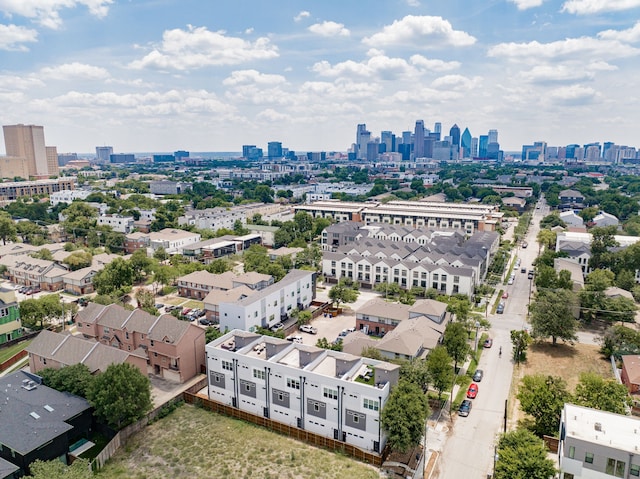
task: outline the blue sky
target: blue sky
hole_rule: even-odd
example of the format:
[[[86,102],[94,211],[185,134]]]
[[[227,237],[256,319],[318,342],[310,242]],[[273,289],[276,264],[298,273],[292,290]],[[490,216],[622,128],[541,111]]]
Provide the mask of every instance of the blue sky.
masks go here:
[[[0,98],[2,124],[22,123],[44,125],[47,144],[57,146],[59,152],[92,152],[97,145],[112,145],[116,152],[165,151],[239,151],[244,143],[266,148],[267,141],[279,141],[293,150],[347,150],[355,140],[356,125],[364,122],[375,137],[383,130],[410,131],[419,118],[429,127],[439,120],[447,132],[454,122],[478,136],[496,128],[504,150],[519,150],[522,144],[540,140],[557,145],[598,141],[637,146],[640,65],[640,0],[315,0],[0,0]]]

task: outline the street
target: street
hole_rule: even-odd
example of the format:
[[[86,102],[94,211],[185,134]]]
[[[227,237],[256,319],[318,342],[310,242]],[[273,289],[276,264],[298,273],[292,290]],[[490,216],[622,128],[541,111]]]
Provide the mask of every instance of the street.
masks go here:
[[[503,432],[506,401],[508,397],[513,373],[512,350],[510,335],[510,330],[528,328],[527,311],[533,280],[529,280],[526,273],[521,273],[519,268],[514,268],[515,280],[512,285],[496,285],[497,290],[503,289],[509,294],[503,314],[488,315],[492,325],[489,335],[494,339],[492,348],[484,350],[478,368],[484,370],[484,377],[479,384],[479,392],[468,417],[457,417],[457,411],[453,411],[453,426],[450,434],[446,441],[440,458],[437,478],[442,479],[484,479],[493,472],[494,452],[499,434]],[[548,212],[548,208],[545,204],[539,209],[535,209],[530,227],[525,239],[528,244],[527,248],[517,246],[511,255],[521,259],[521,266],[529,270],[533,269],[532,263],[538,254],[537,237],[540,221]],[[502,347],[502,357],[499,357],[499,347]],[[429,449],[429,437],[426,445]]]

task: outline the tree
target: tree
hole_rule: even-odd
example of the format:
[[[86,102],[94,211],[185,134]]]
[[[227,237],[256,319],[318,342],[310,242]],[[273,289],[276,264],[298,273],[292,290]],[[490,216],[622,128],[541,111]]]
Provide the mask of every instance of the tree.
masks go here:
[[[129,292],[135,277],[135,273],[130,263],[122,258],[117,258],[108,264],[99,272],[93,277],[93,283],[96,290],[100,295],[113,295],[120,296]]]
[[[46,248],[41,248],[41,249],[34,252],[29,255],[32,257],[38,259],[51,261],[53,260],[53,256],[52,251]]]
[[[541,229],[537,236],[537,240],[541,247],[543,247],[546,249],[555,249],[556,241],[556,232],[546,229]]]
[[[38,479],[91,479],[93,475],[88,459],[76,459],[70,466],[66,466],[64,463],[57,459],[49,461],[44,461],[37,459],[29,465],[31,475],[27,478]]]
[[[135,298],[137,302],[137,307],[144,310],[149,313],[153,315],[157,315],[158,311],[155,307],[155,297],[152,292],[145,288],[138,288],[135,294]]]
[[[443,342],[448,354],[454,359],[454,367],[457,372],[459,362],[464,362],[470,352],[470,348],[467,342],[467,332],[463,324],[458,322],[450,322],[446,327],[443,338]]]
[[[596,227],[591,230],[592,237],[591,248],[591,257],[589,261],[589,266],[594,270],[607,268],[612,263],[610,249],[619,245],[613,236],[616,234],[616,226],[608,226],[606,227]]]
[[[46,327],[53,318],[62,318],[64,307],[60,301],[60,296],[57,294],[49,294],[36,299],[33,298],[27,299],[19,303],[20,316],[24,326],[33,329],[42,329]]]
[[[165,249],[163,247],[159,247],[154,251],[153,256],[155,259],[161,262],[165,261],[170,258],[168,254],[167,254]]]
[[[551,479],[556,473],[553,461],[547,457],[547,450],[542,440],[526,429],[521,428],[503,434],[498,443],[494,475],[494,479]]]
[[[560,290],[542,290],[537,292],[534,302],[530,305],[532,332],[533,338],[544,338],[551,337],[553,345],[557,344],[557,338],[570,342],[575,340],[578,323],[573,315],[577,306],[575,295],[573,292],[562,289]]]
[[[147,252],[145,248],[142,248],[135,251],[130,257],[129,262],[134,271],[134,282],[138,282],[145,276],[152,274],[155,267],[157,263],[154,259],[148,257]]]
[[[630,291],[636,286],[635,277],[634,273],[628,269],[622,269],[616,274],[615,281],[615,285],[620,288],[625,290]]]
[[[42,370],[38,373],[43,379],[43,383],[47,386],[62,392],[66,391],[72,394],[86,398],[88,390],[95,378],[91,373],[88,367],[83,364],[80,363],[64,367],[59,369],[47,368]]]
[[[0,215],[0,239],[2,239],[4,245],[8,241],[17,241],[17,231],[16,226],[11,216],[3,212]]]
[[[356,301],[359,294],[359,291],[354,287],[353,283],[343,278],[334,286],[330,289],[328,295],[332,302],[335,304],[337,309],[341,303],[351,303]]]
[[[363,347],[363,348],[360,353],[360,356],[372,359],[380,360],[382,361],[385,359],[379,350],[372,346],[366,346],[368,347]]]
[[[150,380],[134,366],[127,363],[109,365],[106,370],[97,376],[88,391],[87,398],[95,410],[95,415],[110,426],[119,430],[141,418],[152,409]]]
[[[67,264],[72,272],[74,271],[91,266],[92,262],[92,254],[88,252],[80,250],[77,250],[72,253],[63,260],[63,263]]]
[[[405,452],[418,445],[425,431],[425,423],[430,413],[427,398],[417,384],[401,379],[393,389],[380,415],[381,426],[388,434],[388,444],[395,450]]]
[[[602,345],[600,350],[606,357],[615,356],[618,360],[622,355],[633,354],[640,354],[640,333],[624,325],[613,325],[607,329],[603,336],[598,340]]]
[[[559,377],[547,376],[541,374],[524,376],[521,382],[517,396],[522,411],[533,417],[533,424],[530,428],[537,436],[550,435],[554,435],[558,431],[561,413],[565,403],[571,401],[571,395],[568,391],[565,381]]]
[[[574,394],[576,404],[601,410],[624,415],[631,404],[631,399],[625,385],[611,379],[605,379],[597,374],[592,372],[585,372],[580,375],[580,380],[576,387]]]
[[[401,378],[417,385],[421,388],[424,393],[428,391],[431,380],[427,361],[422,359],[412,359],[408,361],[404,361],[401,365],[400,376]],[[384,358],[380,357],[381,361]]]
[[[510,333],[511,339],[513,346],[513,359],[518,365],[522,362],[526,361],[526,351],[528,347],[532,340],[530,336],[527,331],[523,330],[512,330]]]
[[[452,384],[454,372],[451,366],[452,359],[444,346],[436,346],[426,358],[427,368],[433,387],[438,391],[439,397],[441,396],[443,391]]]
[[[176,268],[172,266],[166,265],[161,265],[156,268],[154,272],[153,279],[154,283],[164,286],[171,284],[178,276],[178,272]]]
[[[232,264],[228,259],[224,258],[219,258],[212,261],[207,265],[205,269],[209,272],[213,274],[221,274],[232,269]]]
[[[61,224],[69,236],[73,235],[75,238],[80,237],[85,238],[91,230],[95,228],[98,214],[97,210],[84,201],[76,201],[62,211],[65,219]]]
[[[29,243],[31,244],[42,241],[46,238],[47,234],[45,229],[35,223],[31,221],[19,221],[16,225],[16,229],[17,235],[19,235],[24,243]]]
[[[219,328],[215,328],[211,326],[208,326],[205,331],[205,340],[206,344],[207,344],[222,336],[223,332],[220,332]]]
[[[342,340],[341,338],[334,342],[330,343],[328,341],[326,338],[327,337],[323,337],[318,339],[315,346],[320,348],[338,351],[342,351],[343,347]]]

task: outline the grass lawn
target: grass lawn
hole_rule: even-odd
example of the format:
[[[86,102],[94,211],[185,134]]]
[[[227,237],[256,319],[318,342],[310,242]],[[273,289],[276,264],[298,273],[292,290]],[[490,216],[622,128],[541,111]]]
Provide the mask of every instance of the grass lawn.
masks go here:
[[[168,304],[176,306],[181,304],[186,301],[185,298],[175,297],[163,297],[158,299],[158,301],[164,304]]]
[[[203,309],[204,305],[203,301],[191,300],[189,300],[184,303],[180,305],[184,308],[189,308],[194,309],[198,308],[199,309]]]
[[[5,349],[0,349],[0,363],[4,362],[19,352],[24,349],[30,344],[32,340],[28,340],[17,344]]]
[[[577,343],[573,346],[561,343],[554,346],[549,342],[531,344],[527,352],[527,362],[514,368],[514,374],[512,384],[512,391],[509,402],[512,409],[511,417],[516,420],[522,419],[524,415],[517,407],[517,399],[515,398],[521,378],[527,375],[542,374],[560,377],[566,381],[568,390],[573,392],[579,380],[580,373],[591,372],[596,373],[607,379],[614,378],[610,362],[602,356],[597,345],[593,345]]]
[[[183,405],[165,418],[149,426],[130,440],[104,467],[96,476],[112,479],[124,478],[128,479],[223,478],[288,478],[292,479],[323,478],[377,479],[382,477],[377,469],[344,456],[313,447],[242,421],[235,420],[188,405]]]

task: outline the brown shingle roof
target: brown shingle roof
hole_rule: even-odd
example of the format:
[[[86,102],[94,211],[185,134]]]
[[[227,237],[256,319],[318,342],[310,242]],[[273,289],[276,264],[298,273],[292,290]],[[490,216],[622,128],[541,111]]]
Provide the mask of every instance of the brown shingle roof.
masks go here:
[[[169,342],[169,343],[173,344],[177,343],[180,339],[192,325],[188,322],[179,320],[171,315],[166,314],[159,317],[149,332],[149,339],[157,341]]]
[[[622,357],[623,367],[626,371],[628,377],[631,384],[640,384],[640,355],[623,355]]]
[[[400,321],[408,319],[409,315],[409,306],[402,304],[388,302],[378,298],[375,298],[365,303],[362,307],[358,309],[357,313],[360,314],[386,318]]]

